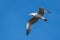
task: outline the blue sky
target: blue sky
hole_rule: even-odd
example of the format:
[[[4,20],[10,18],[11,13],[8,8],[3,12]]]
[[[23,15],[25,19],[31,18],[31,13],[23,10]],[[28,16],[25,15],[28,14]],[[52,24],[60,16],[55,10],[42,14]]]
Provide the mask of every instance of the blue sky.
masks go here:
[[[0,40],[60,40],[60,17],[59,19],[60,15],[60,0],[0,0]],[[26,36],[25,34],[26,28],[25,30],[26,24],[29,18],[30,20],[31,16],[28,15],[33,12],[38,12],[38,8],[41,7],[42,7],[49,10],[50,12],[51,10],[51,14],[45,13],[45,17],[49,20],[46,22],[45,22],[41,20],[40,20],[36,23],[33,25],[32,26],[31,32],[30,32],[29,36]]]

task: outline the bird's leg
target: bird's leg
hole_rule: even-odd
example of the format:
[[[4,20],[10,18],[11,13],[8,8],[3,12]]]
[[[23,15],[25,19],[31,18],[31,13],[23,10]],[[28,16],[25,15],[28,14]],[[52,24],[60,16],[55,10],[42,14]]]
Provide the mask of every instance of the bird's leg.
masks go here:
[[[44,21],[47,21],[47,19],[43,16],[40,18]]]

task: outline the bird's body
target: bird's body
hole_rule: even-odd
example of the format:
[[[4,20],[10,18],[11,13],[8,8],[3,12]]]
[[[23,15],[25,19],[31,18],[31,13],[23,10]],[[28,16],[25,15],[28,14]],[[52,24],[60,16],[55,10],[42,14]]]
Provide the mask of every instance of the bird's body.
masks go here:
[[[31,15],[38,18],[42,17],[40,14],[36,13],[32,13],[29,15]]]
[[[31,29],[31,25],[35,23],[40,19],[45,20],[43,21],[47,21],[47,19],[43,16],[44,14],[44,9],[43,8],[39,8],[39,11],[35,13],[31,13],[30,15],[34,17],[30,19],[27,24],[26,29],[26,34],[28,35]],[[46,11],[46,10],[45,9],[45,11]]]

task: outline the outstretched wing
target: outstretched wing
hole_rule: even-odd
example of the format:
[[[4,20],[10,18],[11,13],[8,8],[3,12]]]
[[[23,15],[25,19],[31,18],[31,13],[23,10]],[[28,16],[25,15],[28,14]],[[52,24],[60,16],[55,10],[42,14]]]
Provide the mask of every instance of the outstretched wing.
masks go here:
[[[28,35],[30,31],[31,27],[31,25],[38,21],[39,18],[35,17],[34,17],[28,21],[26,28],[26,35]]]
[[[42,17],[44,14],[44,12],[52,13],[46,9],[40,8],[39,7],[38,15],[39,13]]]
[[[44,9],[43,8],[39,8],[38,15],[39,13],[42,17],[44,14]]]
[[[44,12],[52,13],[49,11],[49,10],[45,9]]]

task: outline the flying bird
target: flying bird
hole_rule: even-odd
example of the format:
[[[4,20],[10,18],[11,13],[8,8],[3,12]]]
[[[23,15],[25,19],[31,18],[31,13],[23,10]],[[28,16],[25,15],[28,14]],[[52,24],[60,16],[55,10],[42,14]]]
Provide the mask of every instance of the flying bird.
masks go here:
[[[41,19],[46,22],[47,20],[44,16],[44,12],[46,12],[50,13],[48,10],[41,8],[40,7],[38,12],[29,14],[31,16],[33,16],[33,18],[29,19],[28,23],[27,21],[26,30],[26,35],[30,35],[29,34],[31,30],[31,25],[35,23],[40,19]]]

